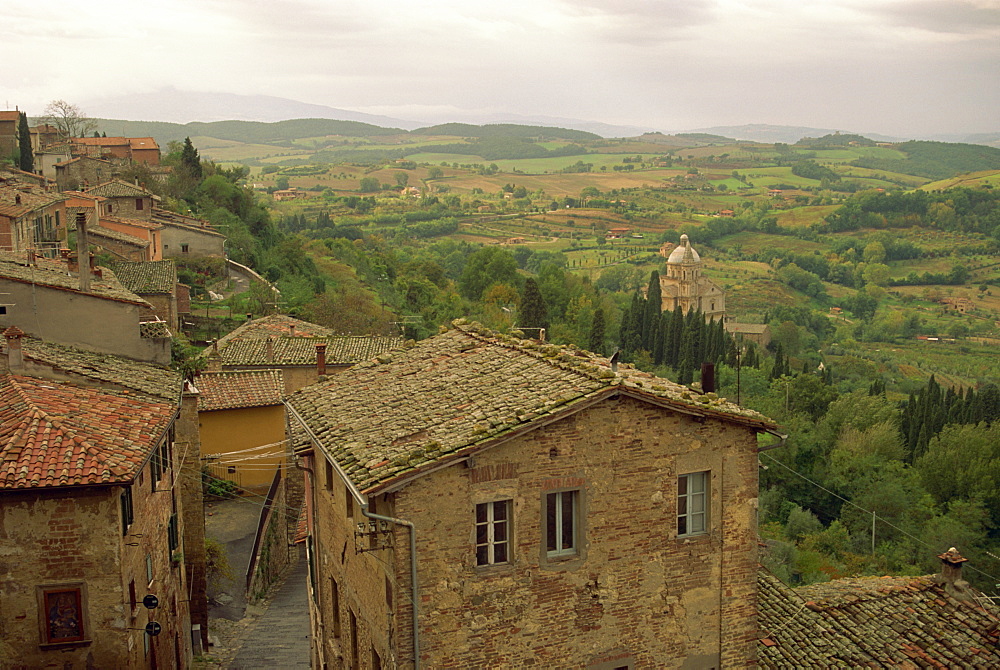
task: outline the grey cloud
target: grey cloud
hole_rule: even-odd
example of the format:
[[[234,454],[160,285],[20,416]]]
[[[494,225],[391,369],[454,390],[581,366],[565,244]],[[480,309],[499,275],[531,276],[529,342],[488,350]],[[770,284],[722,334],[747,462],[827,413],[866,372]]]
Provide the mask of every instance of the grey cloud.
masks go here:
[[[918,0],[871,8],[869,11],[897,26],[911,27],[939,33],[956,34],[979,34],[985,29],[1000,29],[1000,4],[994,1],[982,2],[963,0]]]

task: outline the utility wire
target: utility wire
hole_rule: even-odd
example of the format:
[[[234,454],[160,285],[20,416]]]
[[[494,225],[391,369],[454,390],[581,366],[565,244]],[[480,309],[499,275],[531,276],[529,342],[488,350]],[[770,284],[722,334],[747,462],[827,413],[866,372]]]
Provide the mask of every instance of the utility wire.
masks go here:
[[[940,551],[940,548],[935,548],[917,537],[900,528],[889,521],[877,515],[874,510],[868,510],[845,498],[830,490],[806,476],[800,473],[773,457],[765,453],[757,454],[764,457],[806,481],[825,492],[880,521],[923,546],[934,552]],[[995,584],[1000,583],[1000,579],[988,573],[973,566],[966,567],[992,580]]]

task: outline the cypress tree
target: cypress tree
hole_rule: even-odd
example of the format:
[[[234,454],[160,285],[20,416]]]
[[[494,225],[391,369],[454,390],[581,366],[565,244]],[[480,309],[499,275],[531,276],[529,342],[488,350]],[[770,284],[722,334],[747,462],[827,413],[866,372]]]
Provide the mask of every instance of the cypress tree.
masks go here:
[[[680,306],[676,306],[671,316],[669,331],[665,345],[664,357],[667,364],[675,368],[680,364],[681,344],[684,328],[684,315]]]
[[[518,326],[529,329],[548,328],[546,304],[534,278],[529,277],[525,281],[521,302]]]
[[[589,350],[600,355],[604,355],[605,351],[605,345],[604,345],[606,325],[604,312],[602,308],[597,308],[594,313],[589,337],[588,346]]]
[[[26,113],[20,111],[19,116],[17,132],[18,132],[18,141],[19,153],[18,166],[20,170],[27,172],[34,172],[33,156],[30,133]]]
[[[641,347],[641,324],[645,306],[639,291],[635,291],[629,309],[624,312],[620,332],[621,349],[629,356],[636,354]]]
[[[189,137],[186,137],[182,149],[180,159],[182,165],[186,167],[190,175],[200,180],[203,174],[198,151],[193,145]]]
[[[653,270],[650,275],[642,324],[642,348],[650,351],[654,350],[655,333],[658,329],[662,304],[659,271]]]
[[[653,360],[656,365],[662,365],[664,361],[665,340],[669,326],[669,313],[662,313],[657,320],[657,327],[653,345]]]

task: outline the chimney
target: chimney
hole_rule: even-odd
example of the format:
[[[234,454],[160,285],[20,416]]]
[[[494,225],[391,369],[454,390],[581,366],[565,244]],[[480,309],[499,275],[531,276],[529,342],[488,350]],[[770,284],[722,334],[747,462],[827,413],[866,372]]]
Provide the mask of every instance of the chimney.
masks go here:
[[[79,266],[80,291],[87,292],[90,288],[90,264],[89,241],[87,233],[86,212],[78,212],[76,215],[77,237],[77,254]]]
[[[269,336],[266,340],[266,359],[268,363],[274,363],[274,339]]]
[[[253,319],[252,314],[253,313],[247,313],[246,315],[247,321],[249,321]]]
[[[716,389],[715,382],[715,373],[714,364],[709,362],[704,362],[701,366],[701,384],[703,393],[714,393]]]
[[[23,354],[21,344],[21,337],[25,334],[16,326],[10,326],[3,333],[7,343],[7,368],[13,372],[21,371],[23,368]]]
[[[213,349],[206,358],[206,372],[222,372],[222,358],[218,351],[217,347],[213,343]]]
[[[320,376],[326,375],[326,353],[327,343],[318,343],[315,345],[316,351],[316,355],[317,375]]]
[[[295,335],[295,325],[293,324],[289,324],[289,328],[290,336],[294,337]]]
[[[21,203],[21,195],[19,194],[15,194],[15,203],[16,205],[20,205]]]
[[[971,601],[972,597],[969,585],[962,577],[962,564],[968,560],[960,555],[955,546],[937,557],[942,561],[941,573],[935,577],[935,582],[941,585],[948,594],[960,600]]]

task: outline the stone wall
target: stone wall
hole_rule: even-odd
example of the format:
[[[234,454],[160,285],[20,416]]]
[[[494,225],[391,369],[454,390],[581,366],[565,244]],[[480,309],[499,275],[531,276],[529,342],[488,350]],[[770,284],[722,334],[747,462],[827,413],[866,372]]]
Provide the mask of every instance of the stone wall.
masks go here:
[[[149,464],[131,487],[135,520],[123,535],[120,500],[123,486],[0,493],[0,637],[15,652],[0,662],[4,669],[52,667],[79,669],[99,667],[148,667],[154,655],[159,668],[187,667],[190,660],[188,598],[183,575],[183,560],[173,561],[166,534],[175,501],[175,467],[165,472],[153,491]],[[81,588],[85,640],[51,645],[43,643],[44,612],[40,606],[39,590],[52,587]],[[161,625],[161,634],[150,638],[142,629],[152,620]],[[141,602],[147,594],[155,594],[160,604],[154,609],[146,609]]]
[[[487,663],[504,667],[604,667],[607,662],[638,667],[708,668],[753,665],[755,657],[756,531],[757,465],[755,433],[746,428],[713,420],[702,420],[621,396],[477,454],[472,461],[436,471],[375,502],[377,512],[413,521],[417,535],[421,653],[423,667],[480,667]],[[413,667],[408,529],[393,525],[393,549],[366,550],[372,540],[353,536],[360,512],[347,516],[346,489],[321,461],[316,467],[315,518],[317,600],[325,662],[350,664],[357,648],[359,667],[371,668],[373,652],[388,666]],[[513,558],[508,564],[476,567],[475,505],[498,500],[512,501]],[[547,558],[542,539],[546,493],[578,489],[579,552],[562,560]],[[677,537],[677,475],[708,471],[710,484],[708,531],[701,536]],[[351,615],[357,623],[357,643],[351,638]],[[339,636],[331,623],[340,620]]]

